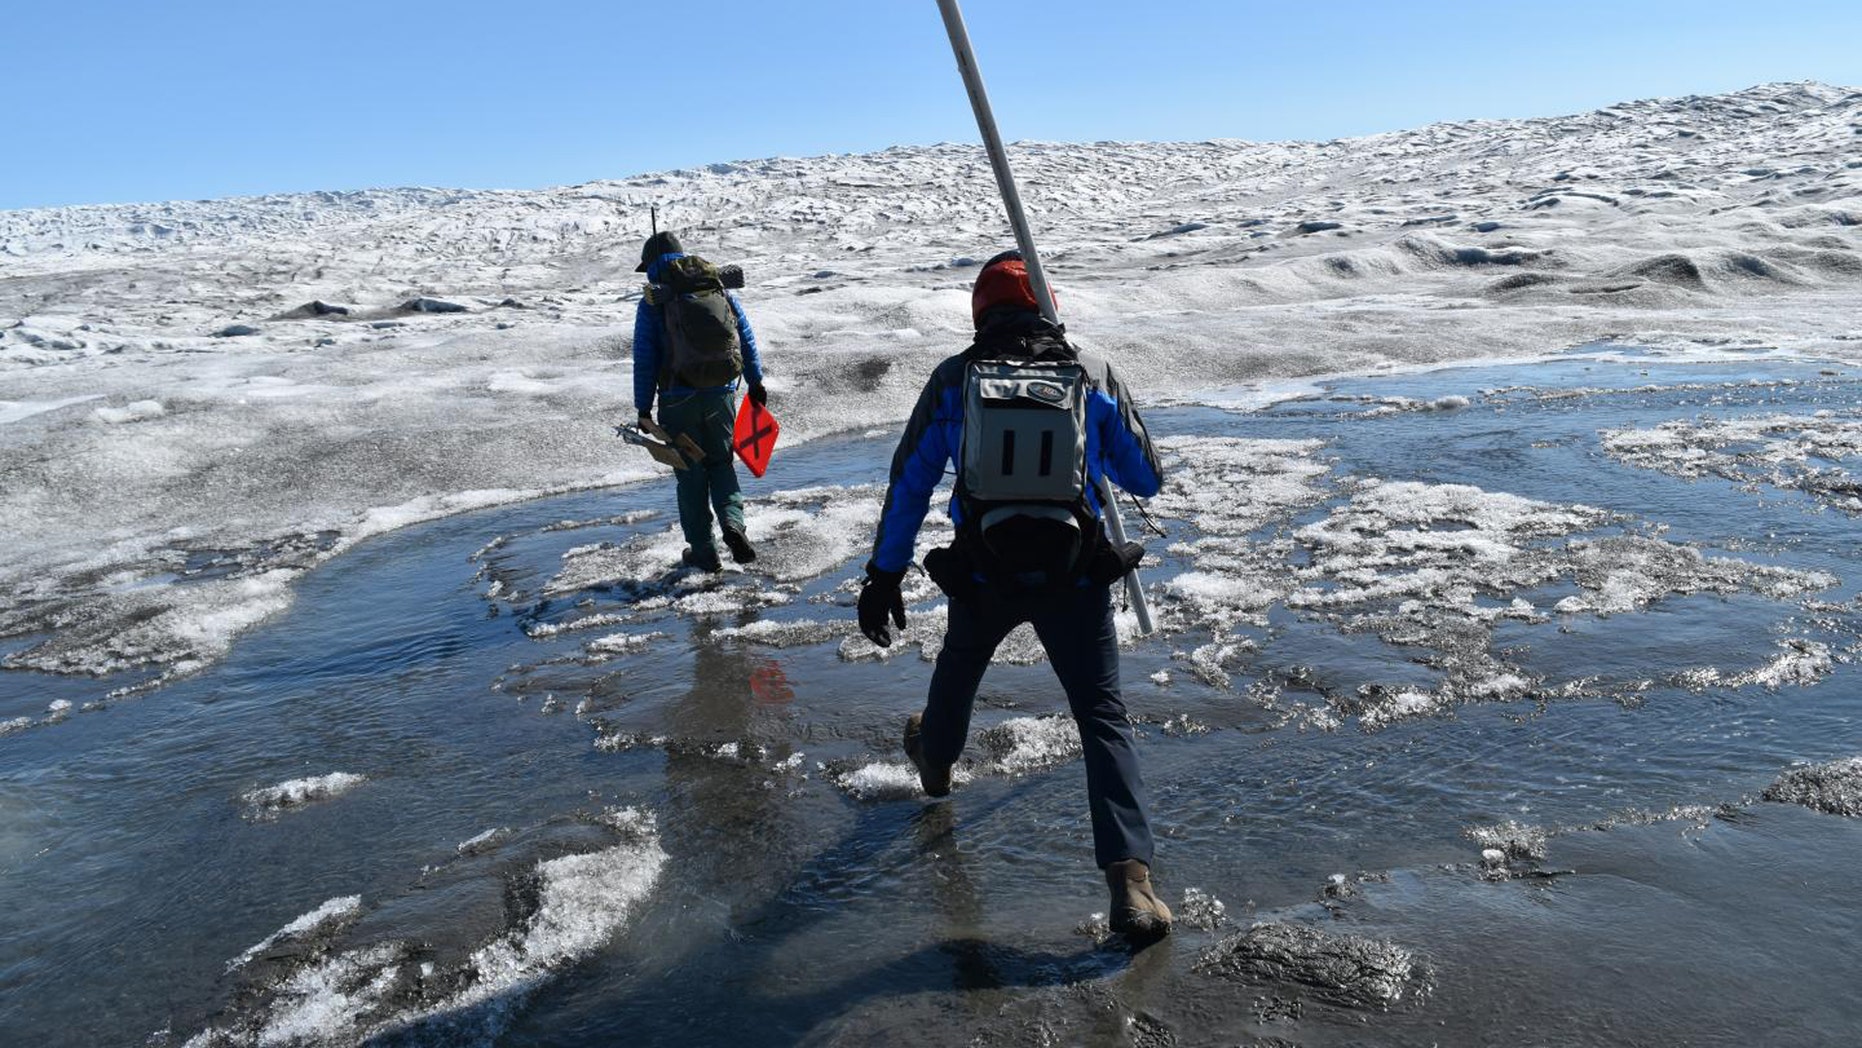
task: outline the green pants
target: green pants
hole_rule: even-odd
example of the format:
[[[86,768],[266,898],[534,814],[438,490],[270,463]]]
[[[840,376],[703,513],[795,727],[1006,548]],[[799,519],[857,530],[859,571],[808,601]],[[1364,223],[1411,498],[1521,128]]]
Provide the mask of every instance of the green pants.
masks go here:
[[[725,527],[740,531],[744,528],[743,501],[735,469],[732,439],[736,405],[734,395],[730,390],[661,396],[658,421],[670,435],[688,434],[704,453],[704,461],[684,470],[676,470],[678,510],[686,543],[696,552],[717,552],[712,526],[713,508]]]

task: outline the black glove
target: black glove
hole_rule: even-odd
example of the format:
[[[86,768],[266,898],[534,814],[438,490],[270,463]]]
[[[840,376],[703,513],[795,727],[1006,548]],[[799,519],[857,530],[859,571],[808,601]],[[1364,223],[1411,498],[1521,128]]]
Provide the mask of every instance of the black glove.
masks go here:
[[[763,384],[753,382],[748,385],[748,399],[759,407],[767,404],[767,391]]]
[[[646,431],[652,423],[651,412],[643,411],[638,414],[637,423],[637,428]]]
[[[882,647],[889,647],[893,639],[887,627],[888,614],[896,627],[902,631],[907,626],[900,584],[905,571],[886,571],[869,562],[866,569],[867,574],[858,601],[858,620],[861,631],[872,642]]]

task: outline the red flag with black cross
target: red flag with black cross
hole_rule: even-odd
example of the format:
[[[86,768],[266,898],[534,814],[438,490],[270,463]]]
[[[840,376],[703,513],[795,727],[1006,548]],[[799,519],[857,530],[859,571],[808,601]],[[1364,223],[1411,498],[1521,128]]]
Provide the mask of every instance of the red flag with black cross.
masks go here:
[[[753,476],[760,478],[764,475],[775,447],[780,428],[775,416],[769,412],[765,405],[756,403],[751,397],[744,397],[734,423],[733,442],[734,450]]]

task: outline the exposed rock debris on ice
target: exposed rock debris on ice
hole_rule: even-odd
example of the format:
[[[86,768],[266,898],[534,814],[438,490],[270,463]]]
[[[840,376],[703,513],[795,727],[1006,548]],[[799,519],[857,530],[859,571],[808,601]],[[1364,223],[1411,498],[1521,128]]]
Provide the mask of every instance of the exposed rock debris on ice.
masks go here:
[[[1543,827],[1510,820],[1497,824],[1470,828],[1466,834],[1484,850],[1499,851],[1504,859],[1537,861],[1545,858],[1549,832]]]
[[[1229,922],[1226,905],[1212,894],[1199,888],[1191,887],[1185,889],[1181,898],[1172,911],[1177,923],[1183,926],[1212,933]]]
[[[1763,796],[1765,800],[1801,804],[1819,811],[1853,817],[1862,817],[1862,757],[1852,757],[1819,764],[1807,765],[1790,769],[1764,790]]]
[[[1227,938],[1204,951],[1194,964],[1196,972],[1246,982],[1293,983],[1307,988],[1320,999],[1336,1004],[1368,1008],[1385,1007],[1400,1001],[1420,975],[1418,962],[1408,949],[1395,944],[1346,933],[1329,932],[1310,925],[1282,922],[1264,922]]]

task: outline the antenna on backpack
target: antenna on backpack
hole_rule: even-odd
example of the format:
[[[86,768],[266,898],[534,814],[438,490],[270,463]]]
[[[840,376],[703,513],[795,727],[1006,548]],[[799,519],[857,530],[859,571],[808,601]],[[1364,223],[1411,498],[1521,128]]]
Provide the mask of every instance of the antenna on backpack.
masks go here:
[[[993,114],[957,0],[937,0],[1000,193],[1027,270],[1031,287],[1043,315],[1051,322],[1059,323],[1057,311],[1031,232]],[[1155,627],[1136,568],[1125,576],[1126,589],[1142,635],[1152,633]],[[1125,542],[1125,531],[1111,483],[1101,476],[1100,499],[1113,540],[1123,549]]]
[[[657,236],[657,216],[658,208],[657,204],[650,205],[651,227],[651,233]]]

